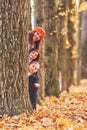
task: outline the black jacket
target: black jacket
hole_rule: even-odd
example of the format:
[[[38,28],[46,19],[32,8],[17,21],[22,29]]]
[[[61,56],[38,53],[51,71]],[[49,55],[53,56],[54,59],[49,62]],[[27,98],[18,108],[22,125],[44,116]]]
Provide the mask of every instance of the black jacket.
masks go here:
[[[34,87],[35,82],[36,83],[39,83],[39,80],[37,72],[33,74],[28,77],[29,79],[29,93],[33,93],[33,92],[37,91],[38,88]]]

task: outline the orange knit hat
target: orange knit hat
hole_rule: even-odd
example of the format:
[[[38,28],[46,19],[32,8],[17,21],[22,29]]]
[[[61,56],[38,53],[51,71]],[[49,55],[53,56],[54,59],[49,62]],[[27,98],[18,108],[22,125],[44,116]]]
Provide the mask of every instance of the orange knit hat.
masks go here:
[[[32,31],[35,31],[40,33],[41,35],[41,39],[45,38],[46,34],[43,28],[39,27],[35,27]]]

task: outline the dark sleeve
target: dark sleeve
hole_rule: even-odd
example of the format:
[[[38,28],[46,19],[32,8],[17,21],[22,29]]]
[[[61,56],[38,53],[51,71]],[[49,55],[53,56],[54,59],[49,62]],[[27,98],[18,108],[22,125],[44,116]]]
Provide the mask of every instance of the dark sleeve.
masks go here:
[[[29,45],[30,44],[32,44],[33,36],[34,35],[32,31],[29,31],[28,36]]]
[[[34,43],[35,49],[39,49],[40,40],[35,42]]]
[[[39,83],[39,78],[37,73],[35,74],[34,83]]]

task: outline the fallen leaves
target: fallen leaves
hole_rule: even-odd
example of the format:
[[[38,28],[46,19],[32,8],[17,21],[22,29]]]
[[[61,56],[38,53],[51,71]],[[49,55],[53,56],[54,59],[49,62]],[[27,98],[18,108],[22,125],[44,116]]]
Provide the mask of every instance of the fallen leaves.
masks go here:
[[[69,93],[65,91],[61,93],[60,98],[52,97],[54,96],[49,97],[45,97],[43,101],[42,102],[42,106],[38,106],[37,110],[32,113],[34,114],[31,115],[27,113],[28,114],[24,113],[19,115],[12,116],[14,117],[9,117],[9,116],[5,114],[2,116],[0,116],[0,130],[47,130],[45,129],[50,130],[87,130],[87,86],[87,81],[84,81],[82,84],[82,81],[80,86],[71,86],[69,90]]]

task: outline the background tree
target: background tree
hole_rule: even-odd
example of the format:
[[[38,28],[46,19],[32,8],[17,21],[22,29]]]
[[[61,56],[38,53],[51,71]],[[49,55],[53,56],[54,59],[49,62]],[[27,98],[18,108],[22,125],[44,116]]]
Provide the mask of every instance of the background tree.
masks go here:
[[[45,1],[43,0],[36,0],[38,1],[34,0],[32,1],[33,3],[32,9],[33,13],[33,16],[32,27],[35,26],[33,27],[38,26],[45,28],[44,27],[44,7]],[[40,84],[39,95],[42,99],[45,95],[45,90],[44,92],[45,84],[45,75],[44,71],[45,73],[44,68],[44,50],[45,46],[44,41],[41,41],[40,46],[40,72],[39,70]]]
[[[76,15],[75,8],[75,1],[72,1],[66,0],[66,3],[64,0],[60,0],[58,3],[58,12],[57,10],[58,18],[58,35],[59,39],[57,40],[59,40],[58,49],[58,57],[59,79],[60,83],[59,81],[60,89],[61,91],[66,90],[68,90],[68,87],[72,84],[74,83],[74,77],[75,63],[76,55],[72,52],[76,50],[74,49],[76,45],[75,36],[74,37],[75,31],[75,23],[74,25],[76,18],[75,20]]]
[[[56,5],[56,1],[54,0],[55,1],[51,0],[50,1],[48,0],[45,3],[45,23],[46,37],[45,44],[46,42],[45,47],[45,69],[46,67],[45,72],[45,81],[46,89],[45,87],[46,95],[53,95],[58,96],[59,92],[58,73],[58,43],[57,28],[57,24],[56,9],[57,9]]]
[[[87,16],[86,18],[87,11],[84,10],[87,10],[87,0],[82,0],[78,1],[76,0],[76,8],[77,6],[76,11],[77,21],[76,26],[77,24],[76,28],[77,26],[76,31],[77,29],[76,37],[77,35],[76,40],[77,38],[76,43],[77,43],[76,48],[77,53],[76,64],[75,72],[76,72],[75,74],[76,78],[74,79],[76,79],[75,83],[77,84],[75,85],[79,85],[80,84],[80,80],[84,78],[87,78],[87,72],[86,65],[87,67],[86,58],[87,55],[86,50],[87,47],[86,42],[87,40],[86,31],[87,33],[86,28],[87,23],[86,25]]]
[[[81,2],[80,6],[80,10],[79,11],[81,12],[79,12],[82,17],[81,18],[82,23],[81,26],[82,30],[81,31],[81,49],[82,47],[81,55],[82,55],[81,59],[82,63],[81,70],[81,78],[83,79],[87,79],[87,59],[86,61],[87,57],[87,21],[86,23],[87,19],[87,0],[84,0],[84,2]],[[86,10],[84,10],[85,8],[83,7],[86,7]]]
[[[28,109],[28,111],[30,106],[29,104],[29,100],[27,82],[27,59],[27,33],[29,29],[30,23],[30,16],[29,11],[30,13],[30,7],[29,0],[24,0],[20,1],[16,0],[12,1],[13,0],[5,1],[7,0],[2,0],[1,3],[1,18],[0,22],[1,26],[1,37],[0,56],[0,114],[6,113],[11,114],[11,115],[20,113]]]

